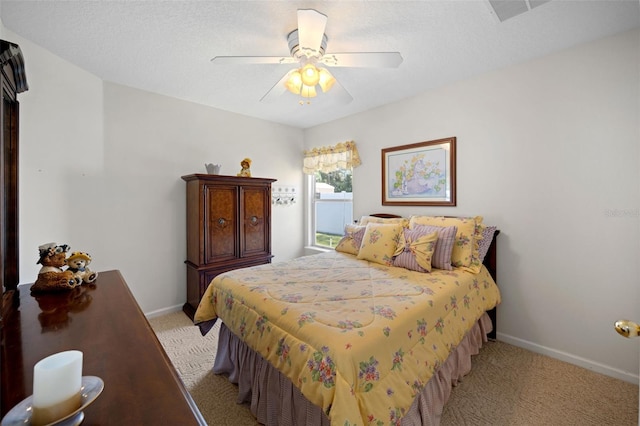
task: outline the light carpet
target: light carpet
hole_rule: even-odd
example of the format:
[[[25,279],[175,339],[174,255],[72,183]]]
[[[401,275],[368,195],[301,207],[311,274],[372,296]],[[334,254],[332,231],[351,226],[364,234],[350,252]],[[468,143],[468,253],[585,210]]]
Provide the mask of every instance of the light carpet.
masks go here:
[[[501,342],[488,342],[473,359],[472,370],[454,390],[445,408],[441,425],[446,426],[470,425],[539,426],[591,425],[625,426],[638,425],[638,386],[603,375]],[[184,313],[176,312],[149,320],[160,341],[202,414],[210,426],[253,426],[258,424],[246,404],[236,404],[237,388],[224,377],[213,374],[211,370],[216,352],[219,322],[204,338]]]

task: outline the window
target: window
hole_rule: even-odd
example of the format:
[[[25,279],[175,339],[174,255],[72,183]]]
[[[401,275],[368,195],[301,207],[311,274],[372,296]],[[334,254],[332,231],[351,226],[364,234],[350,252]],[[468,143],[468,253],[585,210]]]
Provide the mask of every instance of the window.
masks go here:
[[[305,152],[303,170],[308,176],[307,199],[307,245],[326,248],[335,248],[344,233],[345,225],[351,223],[353,219],[352,173],[354,168],[361,164],[354,141],[349,141],[330,147],[315,148]]]
[[[352,169],[340,169],[327,173],[318,171],[313,175],[309,175],[311,192],[313,196],[311,200],[312,222],[311,220],[312,230],[311,234],[313,238],[312,245],[328,248],[335,248],[344,233],[344,228],[346,224],[352,223],[353,215]]]

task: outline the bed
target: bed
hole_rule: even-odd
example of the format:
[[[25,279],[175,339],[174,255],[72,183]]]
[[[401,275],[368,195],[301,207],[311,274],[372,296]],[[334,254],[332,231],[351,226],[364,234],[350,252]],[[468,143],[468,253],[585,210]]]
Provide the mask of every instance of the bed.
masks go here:
[[[362,218],[359,225],[348,225],[336,251],[228,272],[218,276],[211,282],[197,309],[194,320],[204,335],[219,318],[222,322],[213,372],[227,375],[239,388],[238,402],[248,402],[259,423],[269,425],[389,425],[439,424],[441,412],[454,384],[471,369],[471,358],[488,338],[495,335],[495,308],[501,301],[496,282],[496,229],[482,224],[482,217],[458,218],[415,216],[408,219],[390,215],[373,215]],[[439,258],[449,250],[450,258]]]

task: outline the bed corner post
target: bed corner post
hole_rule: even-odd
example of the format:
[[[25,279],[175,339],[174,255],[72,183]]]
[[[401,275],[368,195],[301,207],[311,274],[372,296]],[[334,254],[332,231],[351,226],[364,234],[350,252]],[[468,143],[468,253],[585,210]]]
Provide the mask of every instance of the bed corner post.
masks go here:
[[[483,263],[487,268],[491,276],[497,284],[497,258],[496,241],[500,231],[496,230],[494,234],[493,239]],[[490,340],[496,340],[497,328],[497,308],[494,308],[487,312],[493,324],[493,330],[487,335]]]

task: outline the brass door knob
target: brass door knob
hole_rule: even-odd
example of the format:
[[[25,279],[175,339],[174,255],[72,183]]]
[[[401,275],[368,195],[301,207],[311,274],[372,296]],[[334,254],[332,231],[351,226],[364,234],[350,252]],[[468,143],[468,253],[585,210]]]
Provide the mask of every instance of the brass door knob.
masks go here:
[[[640,333],[640,325],[636,323],[629,320],[620,320],[615,323],[615,328],[618,333],[623,336],[628,338],[633,337],[637,337]]]

